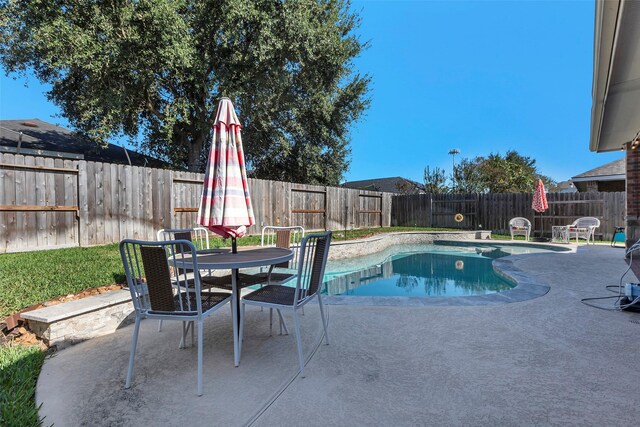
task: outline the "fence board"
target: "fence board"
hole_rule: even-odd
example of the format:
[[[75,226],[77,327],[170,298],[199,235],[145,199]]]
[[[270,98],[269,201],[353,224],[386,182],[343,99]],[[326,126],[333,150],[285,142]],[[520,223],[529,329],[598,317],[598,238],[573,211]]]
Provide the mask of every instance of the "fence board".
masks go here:
[[[78,206],[77,196],[76,192],[77,186],[77,173],[64,173],[64,206]],[[78,218],[76,213],[64,213],[65,221],[64,220],[65,233],[65,239],[66,245],[71,246],[78,244],[77,235],[78,230],[77,225]],[[64,160],[63,165],[65,169],[76,170],[77,166],[73,160]]]
[[[20,205],[26,205],[26,176],[27,174],[26,169],[20,168],[14,168],[15,172],[15,192],[16,196],[15,200],[15,204]],[[14,243],[17,247],[22,247],[26,245],[27,234],[26,232],[27,220],[26,216],[28,212],[24,211],[22,212],[17,212],[16,219],[16,239]],[[15,163],[19,165],[24,165],[24,155],[15,155]]]
[[[35,188],[36,198],[36,204],[40,206],[46,206],[46,176],[47,174],[43,169],[35,172],[36,178],[36,184]],[[36,215],[36,222],[38,241],[38,246],[40,247],[55,246],[49,243],[48,239],[46,223],[46,212],[38,212]],[[45,159],[37,156],[35,165],[43,168],[45,167]]]
[[[3,188],[5,204],[10,205],[16,203],[16,190],[15,186],[16,174],[16,170],[7,169],[5,171]],[[6,212],[5,219],[5,225],[7,234],[6,236],[7,248],[9,249],[16,244],[17,231],[16,229],[18,212]],[[5,160],[11,163],[15,163],[15,155],[5,155]]]
[[[38,237],[36,224],[37,212],[24,212],[25,216],[25,226],[23,230],[26,236],[24,241],[25,247],[38,247]],[[32,170],[30,173],[26,173],[25,180],[25,194],[22,200],[25,205],[36,205],[36,191],[34,191],[36,184],[36,175]],[[31,156],[25,156],[24,162],[26,166],[35,167],[35,157]]]

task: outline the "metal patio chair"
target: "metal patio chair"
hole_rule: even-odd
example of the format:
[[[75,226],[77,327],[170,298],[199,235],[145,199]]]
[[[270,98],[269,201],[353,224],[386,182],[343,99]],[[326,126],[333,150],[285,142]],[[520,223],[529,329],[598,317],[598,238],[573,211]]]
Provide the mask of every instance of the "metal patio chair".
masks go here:
[[[299,226],[263,226],[261,233],[261,247],[276,247],[294,250],[294,258],[284,263],[270,266],[268,269],[261,268],[259,273],[252,275],[254,284],[258,284],[262,286],[270,284],[281,284],[291,280],[297,275],[295,269],[297,265],[300,246],[301,242],[305,235],[305,231],[303,227]],[[280,334],[284,331],[288,334],[286,324],[280,311],[278,310]],[[272,332],[273,320],[273,307],[270,310],[270,333]],[[274,271],[275,268],[289,270],[287,271]],[[304,315],[304,308],[302,312]]]
[[[168,229],[162,229],[157,232],[157,241],[180,240],[188,240],[192,242],[198,251],[199,250],[210,249],[209,242],[210,233],[205,227],[196,227],[192,228]]]
[[[194,329],[197,322],[197,395],[203,395],[202,367],[203,349],[203,320],[232,299],[230,294],[202,290],[199,275],[188,276],[187,270],[198,271],[195,246],[188,240],[150,242],[126,239],[120,243],[120,252],[135,311],[135,323],[125,388],[129,388],[132,380],[135,354],[141,319],[176,320],[182,322],[182,338],[180,347],[185,348],[186,336],[190,328],[192,345],[194,340]],[[190,267],[177,269],[176,261],[180,261],[182,268],[186,264]]]
[[[301,242],[295,288],[284,285],[269,284],[241,298],[242,312],[240,330],[240,348],[241,350],[244,327],[244,311],[247,304],[279,310],[290,310],[293,315],[298,354],[301,374],[304,378],[304,357],[302,349],[300,330],[300,319],[297,311],[314,298],[317,297],[320,309],[321,319],[323,325],[326,343],[329,344],[323,305],[320,292],[329,251],[331,238],[331,230],[323,233],[307,235]]]

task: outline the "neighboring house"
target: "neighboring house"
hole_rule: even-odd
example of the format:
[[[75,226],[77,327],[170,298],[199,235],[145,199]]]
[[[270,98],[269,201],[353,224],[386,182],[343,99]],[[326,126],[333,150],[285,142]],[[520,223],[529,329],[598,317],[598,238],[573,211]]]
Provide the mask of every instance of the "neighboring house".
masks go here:
[[[555,192],[562,193],[574,193],[578,191],[575,186],[571,180],[565,180],[567,181],[562,181],[557,183]]]
[[[347,188],[394,193],[403,194],[420,194],[424,193],[420,184],[414,181],[400,177],[389,177],[387,178],[381,178],[365,180],[345,182],[342,186]]]
[[[579,192],[624,192],[626,179],[626,159],[624,158],[609,163],[572,177],[572,181]]]
[[[134,166],[163,167],[170,166],[165,162],[136,152],[114,144],[103,147],[86,140],[69,130],[38,119],[29,119],[25,120],[0,120],[0,152],[80,160],[120,164],[130,164]]]

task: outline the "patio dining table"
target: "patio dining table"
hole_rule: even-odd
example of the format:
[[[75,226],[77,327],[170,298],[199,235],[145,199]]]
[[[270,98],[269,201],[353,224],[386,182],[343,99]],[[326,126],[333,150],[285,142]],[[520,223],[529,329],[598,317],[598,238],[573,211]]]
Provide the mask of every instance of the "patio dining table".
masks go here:
[[[219,269],[232,270],[232,306],[234,349],[234,366],[239,366],[239,332],[240,312],[239,308],[240,294],[237,282],[238,273],[239,269],[266,266],[283,263],[292,259],[294,255],[293,251],[289,249],[273,247],[268,248],[263,248],[237,251],[237,253],[227,252],[222,252],[218,250],[204,250],[196,252],[196,258],[199,270],[214,270]],[[182,263],[187,266],[191,261],[191,257],[185,254],[175,261],[177,267],[181,267]]]

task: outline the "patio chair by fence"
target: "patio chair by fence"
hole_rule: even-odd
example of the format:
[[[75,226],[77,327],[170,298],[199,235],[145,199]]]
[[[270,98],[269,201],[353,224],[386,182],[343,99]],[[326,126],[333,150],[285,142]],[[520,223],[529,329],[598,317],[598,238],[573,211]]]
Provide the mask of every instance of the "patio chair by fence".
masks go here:
[[[300,327],[300,319],[297,311],[314,298],[317,297],[320,309],[321,320],[323,325],[326,344],[328,345],[327,325],[325,319],[322,298],[320,292],[329,251],[331,238],[331,230],[324,233],[307,235],[301,243],[295,287],[270,284],[250,294],[243,297],[241,301],[242,309],[240,332],[240,349],[242,345],[245,316],[245,305],[253,305],[280,310],[287,310],[292,312],[293,316],[301,376],[304,377],[304,357],[302,347]]]
[[[197,227],[193,228],[171,229],[162,229],[157,232],[157,241],[180,240],[188,240],[194,243],[197,250],[210,249],[209,238],[209,231],[203,227]]]
[[[577,244],[579,238],[585,238],[588,244],[590,240],[595,244],[595,231],[600,225],[600,220],[594,217],[581,217],[576,220],[571,224],[568,227],[569,238],[575,236]]]
[[[198,271],[195,246],[188,240],[149,242],[126,239],[120,243],[120,252],[135,311],[135,322],[125,388],[130,388],[132,379],[135,355],[141,321],[145,318],[164,320],[175,320],[183,322],[181,348],[185,346],[187,333],[191,328],[191,340],[193,346],[195,325],[197,322],[197,395],[203,395],[203,369],[202,365],[203,351],[203,321],[219,308],[231,300],[231,294],[206,291],[202,291],[199,274],[188,276],[187,271]],[[177,269],[175,262],[189,263],[189,268]]]
[[[514,217],[509,222],[509,229],[512,241],[515,235],[524,235],[527,242],[530,236],[531,228],[531,222],[527,218],[519,217]]]
[[[304,228],[300,226],[281,227],[279,226],[266,226],[262,228],[261,239],[261,246],[266,247],[274,246],[281,248],[292,249],[294,252],[294,258],[284,263],[270,266],[267,272],[263,271],[253,276],[258,280],[260,284],[278,284],[290,280],[295,276],[295,272],[273,272],[274,268],[285,269],[296,268],[298,259],[300,244],[305,234]]]

